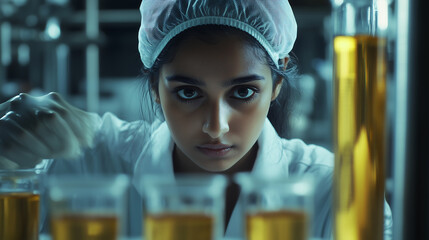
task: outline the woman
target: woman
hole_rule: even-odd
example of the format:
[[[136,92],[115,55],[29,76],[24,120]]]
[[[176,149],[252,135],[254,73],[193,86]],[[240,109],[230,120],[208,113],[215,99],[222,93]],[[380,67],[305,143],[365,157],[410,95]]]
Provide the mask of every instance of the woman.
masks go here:
[[[299,140],[284,140],[286,118],[293,91],[293,79],[290,75],[289,54],[296,38],[296,23],[289,3],[284,0],[261,1],[257,0],[171,0],[167,1],[144,0],[141,5],[142,22],[139,34],[139,50],[144,67],[143,76],[151,95],[159,108],[161,121],[141,121],[130,123],[123,122],[111,114],[105,114],[102,118],[70,106],[55,93],[37,98],[22,94],[1,105],[0,114],[4,115],[0,123],[0,163],[3,168],[32,167],[43,158],[53,158],[48,170],[51,174],[72,173],[124,173],[137,177],[145,174],[208,173],[222,173],[230,176],[238,172],[250,172],[261,175],[284,176],[311,173],[317,178],[314,236],[330,237],[332,232],[331,191],[333,164],[333,154],[320,147],[306,144]],[[242,237],[240,211],[235,207],[239,190],[231,186],[228,191],[226,201],[226,237]],[[141,205],[137,193],[132,192],[130,200],[130,232],[137,235],[140,231]],[[386,223],[390,223],[390,210],[386,208]],[[391,226],[385,223],[387,237]],[[73,157],[74,161],[60,160]]]

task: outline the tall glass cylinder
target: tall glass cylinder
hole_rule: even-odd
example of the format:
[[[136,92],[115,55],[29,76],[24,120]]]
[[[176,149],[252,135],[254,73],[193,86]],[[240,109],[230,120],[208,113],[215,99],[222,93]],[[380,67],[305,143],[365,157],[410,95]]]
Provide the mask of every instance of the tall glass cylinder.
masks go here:
[[[384,208],[386,132],[385,128],[386,116],[386,38],[388,27],[388,0],[332,0],[333,9],[334,33],[333,47],[334,51],[334,142],[335,160],[334,183],[334,204],[335,226],[334,235],[336,240],[364,240],[383,240],[383,212]]]

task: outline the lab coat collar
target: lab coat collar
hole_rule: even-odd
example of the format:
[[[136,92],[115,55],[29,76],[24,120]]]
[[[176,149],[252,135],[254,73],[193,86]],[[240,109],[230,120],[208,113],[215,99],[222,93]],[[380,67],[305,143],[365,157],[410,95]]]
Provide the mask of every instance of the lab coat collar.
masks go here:
[[[268,119],[266,119],[260,136],[257,141],[259,147],[256,160],[253,168],[250,174],[257,176],[273,177],[288,176],[288,159],[285,159],[283,155],[283,149],[281,139]],[[242,197],[240,196],[231,216],[225,235],[226,238],[242,238],[244,229],[243,220],[243,210],[240,203]]]
[[[282,157],[283,153],[283,149],[281,139],[268,119],[266,119],[264,125],[263,129],[259,138],[258,139],[258,151],[254,166],[251,172],[252,175],[273,177],[280,176],[287,176],[288,172],[284,165],[284,160]]]

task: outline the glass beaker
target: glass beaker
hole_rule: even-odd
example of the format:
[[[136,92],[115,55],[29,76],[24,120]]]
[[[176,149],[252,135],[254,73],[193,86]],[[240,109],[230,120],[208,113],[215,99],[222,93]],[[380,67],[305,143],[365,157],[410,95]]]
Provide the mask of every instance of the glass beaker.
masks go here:
[[[22,169],[20,170],[0,170],[0,239],[5,239],[16,240],[20,239],[37,240],[39,235],[40,191],[40,185],[41,175],[44,172],[40,169]]]
[[[211,239],[215,240],[222,239],[224,226],[224,213],[226,178],[221,175],[192,175],[178,175],[173,179],[166,178],[161,176],[146,176],[142,178],[140,189],[144,202],[144,227],[145,240],[188,240]]]
[[[51,236],[53,240],[72,240],[76,239],[85,240],[115,240],[124,235],[126,227],[126,198],[129,187],[129,178],[124,175],[100,176],[81,176],[71,175],[69,176],[52,176],[47,179],[49,202],[49,207]]]
[[[313,213],[313,182],[311,177],[307,175],[290,177],[272,178],[251,175],[250,173],[240,173],[235,176],[236,182],[241,186],[241,200],[243,211],[244,226],[245,239],[252,240],[257,240],[261,239],[270,240],[305,240],[309,238],[310,234],[311,221]]]
[[[350,240],[361,239],[383,239],[383,219],[385,179],[386,127],[386,93],[387,59],[386,55],[389,12],[389,0],[332,0],[333,11],[332,16],[334,24],[334,37],[333,41],[334,57],[333,61],[334,69],[334,145],[335,159],[334,182],[334,208],[335,222],[334,237],[339,240],[346,239]]]

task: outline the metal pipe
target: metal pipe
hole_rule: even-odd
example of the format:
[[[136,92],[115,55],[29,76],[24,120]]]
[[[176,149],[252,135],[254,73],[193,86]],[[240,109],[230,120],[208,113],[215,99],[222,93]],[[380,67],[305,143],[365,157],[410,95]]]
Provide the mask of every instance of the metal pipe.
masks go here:
[[[56,67],[57,60],[55,54],[55,43],[50,42],[46,42],[43,47],[44,48],[43,69],[43,89],[48,92],[57,91],[57,87],[56,85],[57,81],[56,77],[57,65]]]
[[[11,60],[11,26],[9,22],[2,22],[4,23],[0,23],[0,97],[2,97],[3,89],[2,89],[5,84],[6,84],[7,70],[7,66],[10,64]]]
[[[97,112],[99,108],[99,50],[97,44],[91,42],[86,49],[86,84],[87,96],[86,94],[87,102],[87,110],[93,112]],[[99,34],[99,17],[98,0],[86,0],[86,35],[90,41],[94,41],[98,38]]]
[[[429,208],[428,204],[429,186],[429,176],[428,172],[429,166],[427,150],[429,133],[429,116],[427,105],[429,101],[427,74],[425,64],[427,55],[424,51],[425,47],[424,36],[427,26],[425,18],[428,8],[426,0],[398,0],[397,14],[398,18],[398,31],[397,54],[396,58],[397,102],[394,148],[394,160],[395,165],[394,176],[395,180],[394,203],[394,234],[396,240],[417,239],[429,239],[429,232],[427,228],[429,221]]]
[[[61,44],[56,48],[57,70],[57,90],[61,95],[66,96],[67,96],[68,92],[69,72],[69,47],[65,44]]]
[[[4,22],[0,24],[0,37],[1,35],[0,44],[1,63],[3,66],[7,66],[11,63],[12,57],[11,49],[12,29],[11,24],[8,22]]]
[[[396,10],[397,33],[396,48],[395,76],[396,82],[396,100],[395,104],[396,108],[394,120],[394,144],[393,153],[394,171],[393,212],[393,235],[395,240],[402,240],[403,232],[403,211],[405,180],[406,147],[407,139],[408,117],[408,108],[407,104],[408,94],[408,58],[409,18],[409,0],[398,0]]]
[[[7,68],[1,64],[0,65],[0,98],[4,97],[3,96],[3,86],[4,86],[6,82],[6,78],[7,74],[6,75]]]

